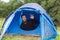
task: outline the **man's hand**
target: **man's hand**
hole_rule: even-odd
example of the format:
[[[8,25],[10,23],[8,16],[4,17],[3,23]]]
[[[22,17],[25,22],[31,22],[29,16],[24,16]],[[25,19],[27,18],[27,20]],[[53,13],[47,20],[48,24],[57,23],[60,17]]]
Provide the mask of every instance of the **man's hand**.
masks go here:
[[[34,19],[34,15],[31,14],[30,17],[32,19]]]

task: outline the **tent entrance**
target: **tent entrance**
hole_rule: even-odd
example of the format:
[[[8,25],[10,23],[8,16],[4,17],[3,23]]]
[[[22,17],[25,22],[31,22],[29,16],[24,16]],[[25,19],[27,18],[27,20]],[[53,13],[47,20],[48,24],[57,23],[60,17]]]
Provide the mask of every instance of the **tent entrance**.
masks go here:
[[[33,10],[32,12],[31,10],[22,10],[21,20],[22,19],[22,15],[24,14],[26,16],[27,21],[29,21],[27,25],[25,25],[26,27],[22,27],[20,26],[20,27],[22,30],[25,30],[25,31],[31,31],[31,30],[34,30],[37,29],[38,26],[40,22],[39,20],[40,20],[40,16],[39,13],[37,13],[36,11]],[[31,23],[31,18],[30,18],[30,15],[33,15],[34,16],[34,23],[33,22]],[[36,21],[39,22],[36,24]],[[35,20],[37,20],[35,21]],[[22,23],[21,24],[22,25]],[[33,25],[35,25],[33,26]],[[22,22],[23,22],[23,21]]]

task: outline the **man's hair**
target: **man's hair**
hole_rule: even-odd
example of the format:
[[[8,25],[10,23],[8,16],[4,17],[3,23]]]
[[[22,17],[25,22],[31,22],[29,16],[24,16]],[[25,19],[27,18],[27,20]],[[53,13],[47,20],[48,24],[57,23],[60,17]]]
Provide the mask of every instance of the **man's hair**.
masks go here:
[[[24,14],[22,14],[21,17],[23,16],[27,16]]]

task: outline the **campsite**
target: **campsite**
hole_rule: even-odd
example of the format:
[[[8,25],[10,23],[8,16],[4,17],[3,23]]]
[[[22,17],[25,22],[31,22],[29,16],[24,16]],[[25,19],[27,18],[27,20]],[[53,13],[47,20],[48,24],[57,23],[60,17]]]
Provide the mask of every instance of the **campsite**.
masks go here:
[[[60,36],[59,35],[60,35],[60,31],[59,30],[60,30],[59,23],[58,22],[60,22],[58,19],[54,18],[55,14],[54,15],[49,14],[49,12],[47,10],[46,11],[44,7],[42,7],[42,5],[39,4],[40,4],[35,2],[35,3],[26,3],[24,4],[24,2],[21,1],[22,3],[21,6],[17,7],[14,11],[11,10],[11,12],[10,13],[8,12],[9,14],[6,15],[0,14],[2,16],[0,17],[0,26],[2,27],[0,28],[0,40],[59,40],[60,39]],[[24,26],[22,26],[22,23],[25,21],[26,22],[30,24],[27,24],[28,26],[24,27],[25,26],[25,23]],[[4,16],[6,17],[4,18]],[[26,21],[24,19],[26,19]],[[32,21],[34,19],[34,21]],[[22,29],[21,27],[23,27]],[[29,25],[30,25],[30,28]],[[26,18],[25,17],[26,16]],[[24,17],[24,19],[23,18]],[[27,21],[27,20],[29,20]],[[28,22],[28,21],[30,21]],[[31,26],[31,25],[33,25]],[[3,12],[2,12],[3,13]],[[58,13],[58,12],[57,13]],[[53,18],[52,17],[53,17]],[[30,22],[30,23],[29,22]],[[25,37],[26,36],[26,37]],[[28,38],[28,39],[27,38]]]

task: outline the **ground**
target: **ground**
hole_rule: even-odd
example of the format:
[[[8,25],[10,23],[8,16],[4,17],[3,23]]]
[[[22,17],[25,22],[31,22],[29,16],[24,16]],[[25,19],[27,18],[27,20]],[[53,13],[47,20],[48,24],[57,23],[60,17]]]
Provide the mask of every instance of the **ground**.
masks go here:
[[[4,35],[3,39],[1,40],[40,40],[40,37],[39,37],[27,36],[15,35]],[[1,32],[3,23],[4,23],[5,18],[0,18],[0,34]],[[60,28],[58,26],[57,31],[59,35],[60,33]],[[60,40],[60,36],[58,35],[55,40]]]

